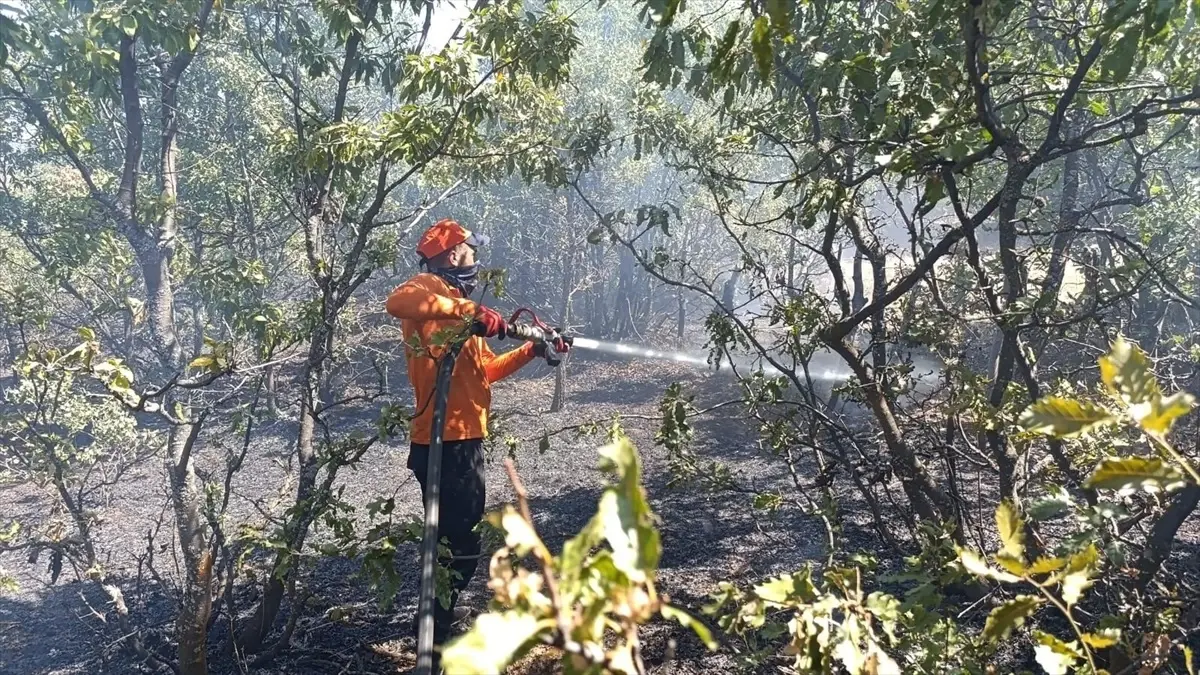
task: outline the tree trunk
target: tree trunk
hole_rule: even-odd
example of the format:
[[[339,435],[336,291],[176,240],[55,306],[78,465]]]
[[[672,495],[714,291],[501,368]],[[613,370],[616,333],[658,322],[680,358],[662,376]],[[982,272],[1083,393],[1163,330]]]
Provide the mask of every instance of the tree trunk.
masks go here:
[[[577,262],[580,256],[578,251],[571,245],[562,260],[559,308],[559,316],[563,330],[570,326],[573,294],[575,283]],[[568,359],[564,359],[555,370],[554,391],[550,408],[550,412],[559,412],[564,406]],[[573,200],[569,192],[566,198],[566,219],[570,223],[573,213]]]
[[[722,292],[722,302],[725,312],[732,314],[735,307],[737,286],[742,274],[742,269],[734,269],[729,278],[725,283]]]
[[[271,365],[266,368],[265,381],[265,388],[266,404],[268,413],[273,419],[277,419],[279,415],[277,387],[277,365]]]
[[[328,382],[328,360],[332,350],[337,316],[344,304],[333,290],[330,280],[317,284],[326,289],[322,303],[323,316],[310,339],[309,353],[301,378],[300,423],[297,440],[298,476],[294,504],[302,505],[283,527],[283,537],[288,543],[288,550],[277,555],[272,567],[273,573],[266,583],[261,601],[243,629],[238,641],[242,649],[251,654],[260,651],[276,620],[296,562],[290,552],[302,550],[310,526],[321,507],[313,502],[318,499],[317,478],[321,465],[316,446],[316,433],[321,412],[332,403]]]
[[[677,303],[676,336],[682,346],[686,331],[687,309],[686,297],[682,287],[677,287],[676,299]]]
[[[962,524],[956,520],[951,498],[936,486],[921,460],[905,442],[889,401],[878,382],[873,380],[863,363],[859,351],[846,339],[825,344],[838,353],[863,385],[861,391],[880,426],[887,447],[892,469],[898,479],[917,516],[929,523],[954,522],[955,526],[953,536],[956,542],[963,543]]]
[[[1078,201],[1080,178],[1081,158],[1080,153],[1068,153],[1064,159],[1061,198],[1059,210],[1059,230],[1053,238],[1051,256],[1042,286],[1039,304],[1047,314],[1057,303],[1057,299],[1065,276],[1069,250],[1076,236],[1075,229],[1079,222]]]
[[[1016,232],[1017,206],[1028,171],[1020,166],[1010,166],[1003,188],[997,217],[999,236],[999,251],[1004,282],[1004,305],[990,308],[994,312],[1013,307],[1025,295],[1024,275],[1017,249],[1018,241]],[[993,383],[989,393],[989,403],[998,410],[1013,379],[1017,360],[1025,358],[1019,351],[1019,333],[1014,321],[1002,321],[1003,317],[997,313],[993,318],[1000,329],[999,344],[993,364]],[[1014,493],[1017,456],[1005,434],[1000,429],[988,429],[987,434],[988,444],[999,471],[998,481],[1001,498],[1016,498]],[[975,264],[982,288],[985,279],[981,260],[976,259]]]
[[[852,305],[852,311],[857,312],[863,308],[866,304],[864,272],[864,258],[862,250],[856,250],[854,257],[852,275],[853,290]]]
[[[1145,589],[1155,577],[1170,554],[1174,542],[1179,529],[1194,512],[1200,503],[1200,486],[1189,485],[1174,496],[1168,508],[1152,527],[1137,565],[1139,587]]]
[[[191,457],[200,428],[198,424],[173,425],[169,433],[171,493],[179,545],[184,563],[185,582],[180,599],[180,605],[176,618],[177,651],[180,673],[184,675],[207,675],[207,634],[212,605],[212,580],[213,558],[206,521],[201,508],[204,498],[203,491],[198,483]]]

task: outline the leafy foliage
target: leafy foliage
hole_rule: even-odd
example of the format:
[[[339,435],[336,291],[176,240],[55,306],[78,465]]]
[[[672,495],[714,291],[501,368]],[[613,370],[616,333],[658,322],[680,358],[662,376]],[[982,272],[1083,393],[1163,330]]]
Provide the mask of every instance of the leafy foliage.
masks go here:
[[[484,675],[500,671],[539,642],[561,650],[564,672],[642,673],[638,626],[659,616],[692,629],[710,649],[717,646],[705,626],[671,604],[655,589],[655,575],[661,551],[660,538],[641,483],[641,462],[632,444],[623,437],[600,449],[601,469],[613,479],[603,492],[595,514],[583,530],[564,544],[560,555],[552,555],[535,530],[523,487],[509,459],[507,464],[520,506],[509,505],[489,516],[490,523],[504,531],[504,546],[493,554],[489,568],[489,587],[494,595],[489,612],[481,616],[469,632],[446,645],[442,664],[450,672]],[[517,563],[531,555],[541,571],[530,571]]]

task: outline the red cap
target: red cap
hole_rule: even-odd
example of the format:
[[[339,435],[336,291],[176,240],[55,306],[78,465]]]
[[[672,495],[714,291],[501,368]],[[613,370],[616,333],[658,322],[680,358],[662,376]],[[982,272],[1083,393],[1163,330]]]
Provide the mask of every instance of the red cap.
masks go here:
[[[424,259],[431,259],[465,242],[473,247],[485,246],[490,241],[487,236],[476,234],[466,229],[453,219],[442,219],[429,228],[421,237],[415,251]]]

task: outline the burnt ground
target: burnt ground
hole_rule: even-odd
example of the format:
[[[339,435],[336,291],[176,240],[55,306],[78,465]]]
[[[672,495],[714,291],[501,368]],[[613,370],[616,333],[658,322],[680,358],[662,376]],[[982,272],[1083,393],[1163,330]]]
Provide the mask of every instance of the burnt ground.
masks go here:
[[[517,465],[528,490],[538,530],[554,550],[583,526],[593,512],[602,485],[595,449],[602,439],[565,433],[555,436],[549,453],[537,451],[541,433],[620,414],[654,416],[664,388],[672,381],[684,381],[701,407],[735,397],[732,378],[666,362],[620,361],[583,354],[571,362],[566,409],[547,414],[553,386],[551,370],[539,364],[496,386],[493,410],[505,416],[494,436],[510,433],[526,440],[517,453]],[[670,487],[665,451],[652,442],[658,422],[650,419],[624,419],[623,425],[642,454],[644,481],[661,524],[664,551],[659,579],[661,591],[694,613],[720,580],[749,580],[794,569],[823,555],[824,531],[819,521],[793,512],[767,516],[752,510],[749,495]],[[312,596],[294,635],[294,648],[257,673],[405,673],[412,664],[412,640],[407,629],[416,604],[416,549],[408,545],[396,558],[405,580],[392,609],[383,613],[361,578],[356,560],[317,558],[309,576]],[[0,568],[17,577],[19,591],[0,597],[0,673],[54,674],[142,672],[141,668],[114,644],[120,636],[103,593],[93,584],[72,583],[66,570],[57,584],[48,586],[45,559],[35,564],[12,554],[0,554]],[[159,459],[151,458],[136,467],[99,511],[104,523],[96,533],[110,579],[125,590],[134,624],[146,630],[149,644],[170,630],[170,596],[157,586],[137,558],[147,551],[146,538],[163,516],[165,482]],[[742,483],[760,489],[791,484],[780,464],[763,457],[755,447],[756,431],[732,405],[695,420],[697,455],[729,464]],[[234,483],[229,532],[240,522],[262,522],[255,500],[267,508],[287,476],[294,424],[281,420],[265,428]],[[400,440],[373,448],[359,469],[344,472],[345,500],[356,506],[395,493],[398,510],[414,516],[420,513],[418,485],[404,465],[407,445]],[[654,624],[643,631],[650,672],[731,672],[738,659],[729,646],[709,655],[689,633],[674,625]],[[28,521],[46,518],[50,502],[42,488],[26,485],[0,488],[0,514]],[[488,466],[489,507],[514,499],[502,466],[503,447],[493,447]],[[172,574],[169,522],[157,533],[155,567]],[[199,457],[199,464],[216,470],[223,458],[220,444],[234,441],[215,434]],[[477,609],[487,604],[484,563],[463,600]],[[350,410],[342,423],[349,427],[370,425],[379,402]],[[216,673],[239,672],[233,661],[214,653],[209,667]],[[660,662],[670,640],[679,643],[669,666]],[[523,672],[551,672],[535,659],[519,668]],[[249,607],[255,587],[250,583],[238,593]],[[327,610],[335,605],[343,616],[334,621]],[[389,373],[390,381],[403,380],[403,373]]]

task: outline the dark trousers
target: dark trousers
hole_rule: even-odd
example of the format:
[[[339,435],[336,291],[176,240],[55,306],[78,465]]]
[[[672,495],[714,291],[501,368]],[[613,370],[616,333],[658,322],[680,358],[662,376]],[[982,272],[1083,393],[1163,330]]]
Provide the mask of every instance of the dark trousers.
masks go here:
[[[453,581],[449,608],[443,608],[440,602],[435,603],[435,644],[442,645],[449,636],[453,620],[453,610],[460,594],[469,584],[478,566],[481,549],[481,536],[473,530],[481,520],[484,513],[486,495],[485,491],[483,445],[482,439],[443,442],[440,496],[439,538],[446,539],[454,557],[448,567],[460,576]],[[411,444],[408,467],[413,471],[421,486],[423,505],[425,500],[429,445]]]

